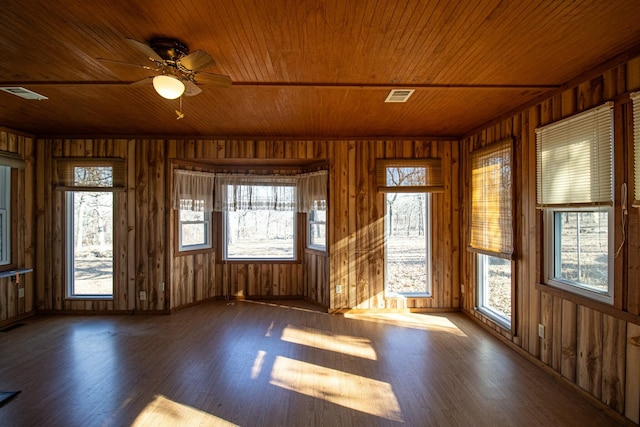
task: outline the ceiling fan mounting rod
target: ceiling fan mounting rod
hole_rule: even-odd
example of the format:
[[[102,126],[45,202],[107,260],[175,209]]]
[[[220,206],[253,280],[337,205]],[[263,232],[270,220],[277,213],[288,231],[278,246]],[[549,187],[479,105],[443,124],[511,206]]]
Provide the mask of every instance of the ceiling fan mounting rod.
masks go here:
[[[189,49],[186,44],[176,39],[171,38],[157,37],[159,38],[154,38],[149,41],[149,45],[163,60],[174,62],[189,54]]]

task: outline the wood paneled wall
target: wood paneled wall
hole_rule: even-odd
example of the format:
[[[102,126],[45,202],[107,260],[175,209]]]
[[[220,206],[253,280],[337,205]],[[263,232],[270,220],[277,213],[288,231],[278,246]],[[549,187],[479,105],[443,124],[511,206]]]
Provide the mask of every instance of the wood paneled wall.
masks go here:
[[[135,233],[135,223],[131,222],[129,193],[124,191],[114,192],[114,241],[113,248],[114,294],[113,300],[70,300],[65,298],[66,271],[65,264],[65,192],[53,188],[53,177],[54,159],[69,157],[128,158],[133,142],[123,139],[111,140],[107,139],[77,140],[37,140],[37,151],[38,167],[36,177],[37,240],[36,281],[37,308],[42,311],[86,311],[93,312],[108,311],[123,312],[135,310],[135,301],[131,296],[133,278],[137,274],[131,267],[130,259],[136,252],[130,244]],[[132,188],[131,180],[136,178],[135,174],[127,172],[127,187]]]
[[[429,141],[376,140],[372,141],[328,141],[331,166],[330,197],[330,230],[331,234],[330,289],[331,310],[394,308],[441,309],[459,307],[458,273],[459,269],[458,200],[458,141]],[[384,221],[385,210],[383,193],[377,193],[375,177],[375,159],[380,158],[442,158],[445,192],[432,195],[432,298],[386,298],[384,294]],[[337,294],[334,288],[338,284],[342,285],[343,293]]]
[[[38,156],[42,164],[38,177],[38,224],[38,247],[43,249],[39,254],[38,307],[45,311],[166,311],[190,305],[209,298],[229,296],[235,298],[303,297],[331,310],[385,308],[454,309],[459,306],[458,273],[459,242],[458,213],[458,143],[454,141],[355,141],[243,140],[120,139],[116,140],[38,140]],[[178,254],[175,249],[175,213],[171,208],[172,169],[181,163],[197,169],[206,169],[222,161],[242,165],[245,158],[250,163],[259,160],[296,163],[323,161],[330,167],[328,235],[329,252],[304,250],[298,263],[219,263],[214,250]],[[71,301],[64,298],[64,194],[51,186],[53,159],[58,157],[118,157],[127,159],[127,191],[116,193],[116,241],[114,301]],[[384,297],[384,198],[375,190],[375,159],[386,158],[442,158],[445,192],[433,195],[432,204],[433,297],[424,299],[397,299]],[[343,293],[335,294],[335,284],[342,285]],[[148,296],[144,301],[139,298],[141,290]]]
[[[640,57],[576,84],[542,102],[503,120],[461,141],[461,182],[463,198],[461,220],[462,245],[467,242],[470,171],[468,154],[473,150],[508,137],[515,138],[514,194],[515,204],[516,258],[514,264],[514,313],[512,330],[504,330],[477,312],[473,255],[465,250],[461,259],[461,283],[466,291],[462,296],[462,308],[567,379],[617,411],[637,423],[640,417],[640,316],[640,277],[637,273],[640,266],[640,208],[629,209],[627,234],[622,253],[614,261],[616,297],[614,307],[608,307],[539,285],[542,277],[542,217],[536,206],[535,127],[550,123],[608,101],[615,101],[615,206],[616,248],[622,243],[620,193],[621,183],[629,183],[629,194],[633,195],[633,156],[630,120],[631,110],[628,93],[640,89]],[[544,338],[538,337],[538,323],[545,326]]]
[[[171,278],[181,278],[173,286],[172,307],[179,307],[205,298],[229,294],[233,297],[303,296],[332,310],[379,308],[457,308],[459,295],[457,288],[458,256],[458,228],[455,222],[458,218],[457,155],[457,141],[371,141],[219,140],[175,141],[169,141],[169,158],[202,162],[227,159],[329,160],[330,168],[329,208],[328,228],[329,232],[329,254],[306,250],[302,262],[297,264],[215,263],[215,271],[209,271],[214,253],[173,257]],[[376,191],[375,176],[375,159],[385,157],[442,157],[446,191],[433,197],[433,298],[401,300],[384,298],[384,232],[383,228],[384,204],[383,196]],[[335,294],[335,284],[342,284],[343,293]]]
[[[0,151],[15,154],[22,158],[25,163],[25,168],[17,170],[16,180],[12,181],[12,198],[11,202],[12,220],[12,237],[14,250],[11,254],[13,268],[34,268],[35,251],[34,232],[35,214],[33,197],[27,197],[33,192],[35,175],[35,142],[32,137],[6,129],[0,128]],[[20,276],[19,283],[15,282],[15,277],[8,277],[0,278],[0,326],[13,322],[33,312],[34,308],[34,276],[32,272]],[[20,297],[20,289],[24,290],[24,296]]]

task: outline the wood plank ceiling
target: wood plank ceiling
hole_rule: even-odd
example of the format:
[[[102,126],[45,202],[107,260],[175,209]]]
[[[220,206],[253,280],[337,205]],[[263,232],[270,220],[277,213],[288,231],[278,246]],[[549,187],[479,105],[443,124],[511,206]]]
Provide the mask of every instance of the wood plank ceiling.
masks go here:
[[[638,48],[640,37],[640,2],[636,0],[521,0],[451,0],[359,1],[231,0],[111,0],[105,3],[76,0],[4,0],[1,36],[0,86],[22,86],[47,96],[48,100],[28,101],[0,91],[0,125],[39,135],[120,135],[290,137],[459,136],[549,91],[605,61]],[[175,120],[179,101],[160,98],[150,86],[129,86],[133,82],[153,74],[146,70],[97,60],[103,58],[148,65],[146,57],[126,43],[126,37],[145,42],[156,35],[179,38],[191,48],[207,51],[217,62],[208,72],[229,75],[234,84],[228,89],[203,85],[201,95],[183,98],[184,120]],[[416,88],[415,92],[406,104],[383,103],[391,88]]]

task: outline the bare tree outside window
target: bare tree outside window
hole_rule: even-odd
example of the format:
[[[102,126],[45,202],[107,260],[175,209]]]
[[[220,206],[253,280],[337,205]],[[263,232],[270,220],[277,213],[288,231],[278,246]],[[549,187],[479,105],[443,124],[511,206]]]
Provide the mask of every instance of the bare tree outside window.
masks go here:
[[[70,281],[69,296],[109,296],[113,294],[113,207],[114,197],[111,191],[69,191],[67,195],[67,210],[69,229],[68,242]],[[112,168],[107,166],[101,167],[75,167],[74,175],[76,187],[110,187],[112,183]]]

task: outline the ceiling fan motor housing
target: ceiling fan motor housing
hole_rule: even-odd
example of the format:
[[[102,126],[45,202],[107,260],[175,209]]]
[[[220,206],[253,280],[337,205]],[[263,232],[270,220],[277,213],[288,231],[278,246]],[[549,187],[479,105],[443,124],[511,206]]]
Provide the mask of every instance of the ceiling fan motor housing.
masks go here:
[[[187,45],[176,39],[168,38],[154,38],[149,41],[149,46],[165,61],[175,61],[187,55],[189,52]]]

